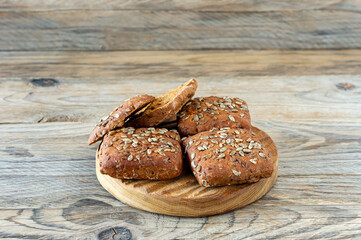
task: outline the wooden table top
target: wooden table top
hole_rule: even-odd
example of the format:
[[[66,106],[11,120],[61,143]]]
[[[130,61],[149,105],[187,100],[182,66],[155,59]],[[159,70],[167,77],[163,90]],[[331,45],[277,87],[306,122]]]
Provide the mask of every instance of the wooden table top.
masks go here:
[[[299,239],[361,239],[361,62],[360,1],[298,1],[297,5],[276,0],[272,6],[266,0],[257,5],[252,1],[230,1],[194,1],[188,5],[180,1],[154,1],[162,5],[162,9],[154,9],[152,1],[143,1],[137,5],[127,1],[117,8],[113,0],[90,4],[85,1],[69,1],[63,5],[38,0],[29,4],[17,0],[0,4],[0,134],[0,238],[24,239]],[[97,121],[124,100],[138,94],[160,95],[193,77],[199,81],[199,87],[196,96],[220,96],[241,97],[248,102],[254,125],[268,133],[276,142],[279,152],[279,175],[276,184],[266,196],[247,207],[221,215],[199,218],[173,217],[149,213],[130,207],[115,199],[98,183],[95,172],[95,153],[97,146],[87,146],[87,137]]]

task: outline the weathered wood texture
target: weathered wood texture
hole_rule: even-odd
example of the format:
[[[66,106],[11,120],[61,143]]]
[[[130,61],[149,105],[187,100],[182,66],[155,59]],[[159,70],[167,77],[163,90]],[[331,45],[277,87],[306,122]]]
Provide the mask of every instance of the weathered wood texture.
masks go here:
[[[78,10],[10,11],[0,11],[0,51],[55,51],[104,50],[108,51],[123,50],[153,50],[218,49],[361,49],[361,14],[359,10],[361,3],[356,7],[345,10],[328,10],[262,11],[245,12],[170,10],[94,10],[88,11]]]
[[[53,11],[66,10],[181,10],[204,11],[243,11],[247,12],[254,11],[271,11],[288,10],[292,11],[299,10],[357,10],[361,9],[361,0],[291,0],[287,1],[279,0],[260,0],[256,1],[252,0],[217,0],[186,0],[182,1],[176,0],[151,0],[133,1],[121,0],[117,1],[107,0],[92,1],[86,0],[65,0],[61,1],[53,0],[4,0],[0,2],[0,9],[10,11],[28,10],[33,11],[44,11],[49,10]]]
[[[221,95],[240,96],[247,100],[250,106],[253,119],[272,120],[282,118],[290,120],[341,120],[348,119],[354,121],[361,119],[360,79],[361,74],[360,61],[361,51],[348,50],[348,51],[268,51],[261,52],[247,51],[225,51],[189,52],[185,51],[163,52],[119,52],[103,53],[99,52],[71,53],[0,53],[0,109],[0,123],[30,123],[60,121],[74,121],[94,123],[125,99],[140,93],[159,95],[193,77],[197,79],[202,87],[197,91],[196,96]],[[352,84],[357,87],[348,91],[340,89],[337,85],[344,82]],[[40,78],[53,78],[47,81]]]
[[[95,147],[86,147],[86,139],[92,124],[74,123],[9,124],[0,126],[1,164],[0,169],[1,203],[0,218],[1,227],[0,236],[21,238],[30,237],[37,238],[41,237],[64,238],[72,236],[82,239],[101,235],[113,228],[120,227],[123,232],[130,231],[135,239],[153,238],[172,239],[195,239],[199,238],[216,239],[224,236],[242,238],[250,237],[259,239],[272,238],[347,238],[361,234],[361,205],[360,170],[361,126],[359,122],[340,123],[339,121],[318,122],[304,121],[278,121],[269,122],[255,122],[274,137],[280,151],[280,164],[278,181],[272,190],[258,202],[240,210],[215,217],[191,219],[161,216],[140,211],[124,205],[113,198],[97,183],[94,166],[94,157]]]
[[[108,239],[114,235],[126,239],[305,239],[358,239],[361,234],[361,87],[360,50],[349,51],[220,51],[194,52],[183,51],[165,52],[98,52],[58,53],[40,52],[36,53],[16,52],[0,52],[0,238],[91,239]],[[279,176],[275,185],[267,195],[255,203],[240,210],[217,216],[202,218],[179,218],[147,213],[122,204],[105,191],[97,181],[94,167],[96,146],[87,147],[87,137],[96,121],[123,100],[136,94],[143,93],[158,95],[186,80],[194,76],[199,82],[198,96],[216,95],[240,96],[249,103],[254,125],[267,132],[275,141],[279,150]]]

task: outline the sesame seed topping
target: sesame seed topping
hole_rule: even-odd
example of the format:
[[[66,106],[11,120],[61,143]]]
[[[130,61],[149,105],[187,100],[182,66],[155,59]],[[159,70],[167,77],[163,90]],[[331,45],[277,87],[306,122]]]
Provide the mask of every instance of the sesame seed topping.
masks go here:
[[[191,159],[194,159],[195,155],[195,153],[192,153],[191,155]]]
[[[237,176],[240,176],[241,174],[242,173],[235,170],[232,170],[233,174]]]
[[[132,161],[133,160],[133,156],[131,155],[128,156],[128,161]]]
[[[248,107],[244,105],[241,105],[242,110],[247,111],[249,111]]]
[[[222,153],[226,151],[227,149],[228,148],[224,147],[218,150],[220,151],[218,152]]]
[[[260,157],[265,158],[266,157],[264,153],[260,152],[259,151],[259,156],[262,156]]]
[[[207,186],[208,184],[206,180],[202,180],[202,184],[203,186]]]
[[[223,153],[222,153],[218,155],[218,158],[225,158],[225,154]]]
[[[256,141],[253,145],[253,148],[260,149],[261,149],[261,144],[257,142]]]
[[[257,164],[257,158],[253,158],[253,159],[248,160],[254,164]]]

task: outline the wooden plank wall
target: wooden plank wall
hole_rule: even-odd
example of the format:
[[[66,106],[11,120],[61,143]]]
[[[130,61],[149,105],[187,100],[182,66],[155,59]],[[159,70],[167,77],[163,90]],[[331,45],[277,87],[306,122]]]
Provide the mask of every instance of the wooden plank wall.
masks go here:
[[[148,50],[258,49],[352,49],[361,47],[361,0],[291,1],[237,1],[233,0],[215,1],[114,1],[107,0],[97,1],[53,1],[36,0],[32,1],[9,0],[0,2],[0,51],[89,51]]]

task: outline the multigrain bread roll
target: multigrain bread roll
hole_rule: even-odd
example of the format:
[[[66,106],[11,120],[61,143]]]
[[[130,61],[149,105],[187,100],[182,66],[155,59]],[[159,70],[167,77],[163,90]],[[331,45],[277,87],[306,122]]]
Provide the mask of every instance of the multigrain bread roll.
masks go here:
[[[128,118],[137,111],[143,108],[148,104],[152,102],[155,98],[149,95],[140,95],[129,99],[125,101],[111,112],[105,117],[100,120],[91,133],[88,140],[88,146],[103,138],[103,136],[113,129],[117,128],[122,127],[127,119]]]
[[[220,130],[216,129],[200,133],[187,138],[182,142],[185,149],[187,158],[190,164],[192,171],[200,185],[207,187],[214,186],[220,186],[245,183],[257,182],[261,178],[270,177],[273,171],[274,166],[271,160],[268,152],[260,143],[254,133],[249,130],[224,128]]]
[[[105,135],[99,150],[98,155],[100,166],[100,172],[115,178],[128,179],[143,179],[160,180],[174,178],[180,175],[183,166],[182,153],[180,142],[180,137],[176,130],[171,130],[155,128],[141,128],[135,129],[130,127],[112,131]]]
[[[177,128],[181,136],[187,136],[217,128],[221,128],[225,127],[251,129],[251,121],[247,103],[243,100],[238,98],[220,97],[211,96],[211,97],[194,98],[185,105],[179,113]]]
[[[170,91],[156,98],[150,105],[150,106],[139,114],[135,115],[133,119],[127,123],[127,126],[136,127],[147,127],[156,126],[160,124],[160,123],[169,122],[176,120],[177,114],[181,109],[194,95],[198,85],[197,81],[194,79],[192,79],[177,88]]]

